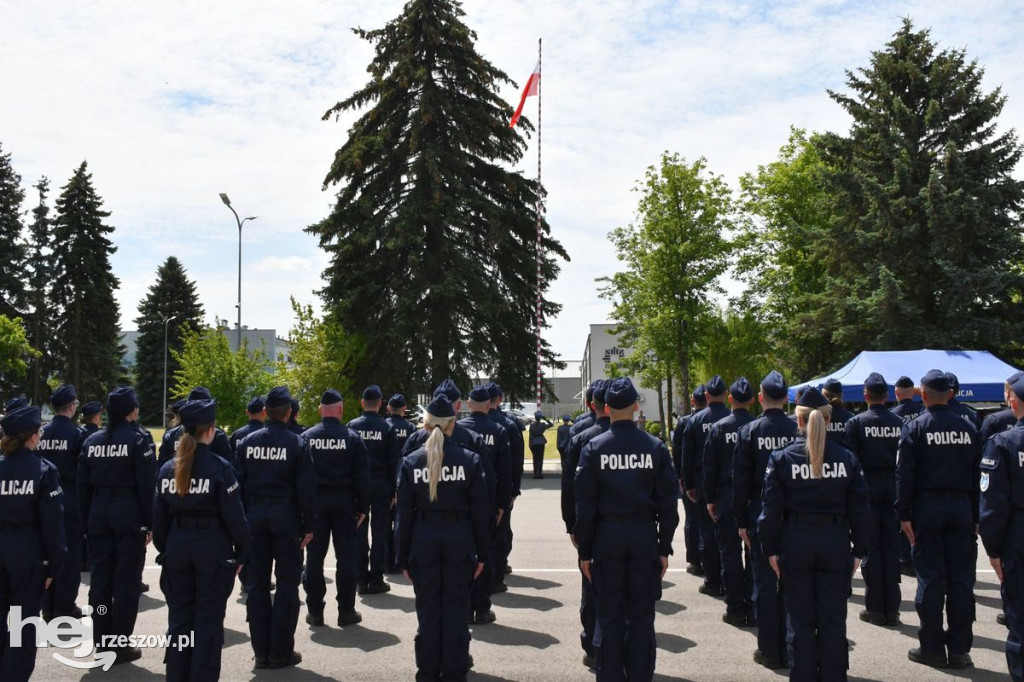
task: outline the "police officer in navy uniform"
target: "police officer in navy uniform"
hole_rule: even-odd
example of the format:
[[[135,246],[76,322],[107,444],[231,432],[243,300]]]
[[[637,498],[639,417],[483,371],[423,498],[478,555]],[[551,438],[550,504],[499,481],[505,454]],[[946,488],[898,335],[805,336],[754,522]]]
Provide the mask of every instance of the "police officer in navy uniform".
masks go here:
[[[86,525],[91,566],[89,602],[93,609],[94,639],[99,651],[106,649],[115,650],[117,664],[141,658],[141,650],[133,647],[102,647],[104,636],[130,636],[134,630],[142,587],[141,578],[145,560],[145,548],[152,539],[153,515],[153,499],[156,477],[155,455],[152,438],[135,424],[138,416],[138,401],[134,390],[128,387],[116,387],[107,397],[108,422],[106,428],[87,437],[78,459],[77,486],[81,518]]]
[[[265,401],[268,420],[265,427],[250,434],[238,444],[234,465],[242,490],[253,542],[246,570],[248,585],[247,615],[256,668],[280,668],[301,663],[302,655],[294,650],[294,635],[300,607],[298,594],[302,565],[302,551],[311,541],[316,518],[316,477],[309,449],[300,436],[287,428],[293,400],[286,386],[272,388]],[[271,571],[276,578],[276,591],[272,601],[270,595]]]
[[[291,404],[291,413],[288,420],[288,429],[293,433],[300,435],[305,431],[306,427],[297,421],[297,419],[300,409],[300,403],[298,399],[292,397]]]
[[[153,542],[159,552],[158,563],[162,564],[160,584],[168,606],[168,634],[172,639],[165,655],[167,680],[218,680],[220,675],[226,605],[236,575],[247,560],[251,539],[242,503],[240,487],[230,463],[212,452],[210,447],[215,435],[216,406],[214,400],[187,401],[178,412],[184,429],[174,459],[164,464],[159,472],[154,514]],[[177,646],[177,641],[194,633],[191,646]]]
[[[384,419],[391,427],[399,452],[403,452],[406,440],[417,430],[416,426],[405,418],[407,407],[407,402],[403,394],[395,393],[389,399],[387,405],[388,416]],[[397,510],[393,505],[389,511],[390,517],[387,550],[387,560],[388,564],[386,572],[390,574],[400,573],[397,566],[394,544],[394,526]]]
[[[82,427],[87,437],[101,428],[102,403],[98,401],[91,401],[81,405]]]
[[[593,582],[596,598],[599,639],[594,639],[598,680],[652,680],[655,667],[655,603],[661,596],[661,583],[672,553],[672,539],[678,523],[678,480],[670,454],[662,441],[638,429],[632,415],[638,410],[636,389],[627,377],[610,381],[604,395],[611,422],[608,431],[593,438],[584,446],[575,476],[576,523],[574,529],[581,569],[588,580]]]
[[[828,428],[828,436],[838,440],[841,445],[849,446],[845,436],[845,423],[855,415],[844,407],[842,383],[836,379],[830,378],[824,383],[822,393],[832,406],[832,412]]]
[[[584,405],[585,411],[575,418],[570,429],[570,439],[583,430],[592,426],[599,416],[591,407],[593,398],[594,387],[597,382],[602,380],[594,380],[584,393]]]
[[[703,577],[704,573],[700,550],[700,542],[699,527],[696,517],[696,504],[683,492],[682,475],[682,464],[683,442],[686,424],[692,416],[707,406],[705,386],[701,384],[694,389],[690,398],[691,408],[690,414],[679,417],[672,435],[672,449],[673,461],[680,481],[679,486],[684,509],[684,536],[686,571],[692,575]]]
[[[515,498],[521,495],[521,483],[524,471],[525,455],[525,441],[523,435],[523,426],[516,417],[505,413],[500,408],[504,395],[500,384],[493,382],[488,384],[488,390],[491,397],[491,406],[488,414],[490,418],[506,428],[509,435],[510,445],[513,498],[505,514],[501,517],[497,531],[499,549],[493,570],[495,582],[492,592],[504,592],[508,589],[504,581],[504,575],[511,572],[508,560],[513,544],[513,536],[511,521]],[[584,428],[582,420],[573,427],[580,429]]]
[[[986,552],[999,580],[1008,633],[1005,648],[1008,669],[1013,682],[1024,682],[1024,655],[1020,644],[1024,633],[1024,459],[1020,456],[1024,449],[1024,379],[1017,376],[1006,399],[1017,421],[1011,429],[998,432],[985,443],[981,464],[979,532]]]
[[[482,558],[485,565],[483,573],[473,584],[471,599],[473,624],[485,624],[493,622],[497,618],[492,610],[491,594],[494,582],[493,567],[498,560],[496,538],[497,525],[510,506],[512,499],[512,476],[509,437],[506,429],[488,418],[487,412],[490,406],[490,395],[485,386],[476,386],[469,392],[468,403],[471,415],[455,423],[481,437],[482,446],[479,452],[488,490],[488,553]]]
[[[592,385],[590,407],[599,416],[595,423],[573,437],[570,441],[562,471],[561,492],[562,518],[574,548],[579,548],[574,533],[576,522],[575,475],[584,448],[592,439],[606,432],[610,428],[611,418],[605,408],[605,394],[607,382],[603,380],[597,380]],[[592,669],[597,666],[594,645],[597,626],[597,611],[593,584],[586,576],[581,569],[581,585],[580,618],[582,629],[580,633],[580,641],[584,652],[583,665]]]
[[[488,491],[479,455],[454,443],[450,438],[455,422],[455,409],[443,392],[428,405],[423,426],[431,432],[426,443],[403,458],[398,475],[396,541],[398,563],[413,585],[418,623],[415,648],[418,682],[465,680],[470,666],[468,616],[470,609],[472,583],[483,571],[488,542]]]
[[[947,406],[952,394],[949,376],[938,370],[930,370],[921,380],[922,399],[927,410],[904,427],[898,453],[896,506],[903,531],[911,544],[918,583],[915,602],[921,623],[919,634],[920,647],[907,652],[910,660],[935,667],[965,668],[973,664],[969,654],[973,638],[972,626],[975,615],[974,589],[981,449],[975,427]],[[948,626],[943,632],[943,602]]]
[[[543,479],[543,467],[544,455],[547,442],[544,432],[553,425],[539,410],[534,415],[534,420],[529,427],[529,446],[533,459],[534,479]]]
[[[996,434],[1014,427],[1018,421],[1009,407],[988,415],[984,419],[979,430],[979,440],[984,445],[990,438]],[[1004,386],[1004,404],[1010,405],[1010,396],[1013,392],[1013,385],[1020,377],[1024,376],[1024,372],[1016,372],[1007,379]]]
[[[564,462],[567,447],[571,438],[570,432],[572,424],[569,415],[563,415],[562,420],[562,424],[558,426],[556,433],[556,448],[559,452],[560,460]]]
[[[160,445],[157,460],[157,466],[161,467],[175,456],[178,441],[184,432],[184,427],[180,423],[165,432]],[[232,460],[234,451],[226,433],[219,428],[215,428],[215,436],[210,448],[213,453],[229,461]],[[212,396],[209,390],[204,387],[196,387],[190,391],[187,400],[211,400]]]
[[[920,392],[912,380],[906,376],[902,376],[894,383],[894,390],[898,403],[889,410],[900,418],[904,424],[917,417],[924,409],[923,403],[914,399]],[[897,538],[897,545],[900,557],[900,570],[903,575],[916,576],[909,542],[904,534],[900,531]]]
[[[897,453],[903,421],[884,406],[888,397],[888,386],[883,376],[873,371],[864,381],[864,399],[869,408],[846,422],[845,435],[851,449],[860,461],[870,492],[871,520],[871,536],[867,553],[861,568],[865,584],[865,609],[860,612],[860,619],[871,624],[895,626],[900,624],[899,608],[901,599],[899,557],[897,537],[901,534],[894,506],[896,495],[895,473]]]
[[[348,422],[348,427],[360,435],[366,447],[370,469],[370,502],[368,522],[359,525],[356,550],[357,581],[359,594],[375,594],[389,592],[391,588],[383,577],[390,564],[388,553],[388,533],[391,522],[391,507],[395,504],[396,475],[400,452],[391,427],[378,413],[381,407],[382,393],[378,385],[370,385],[363,390],[361,399],[362,415]]]
[[[748,409],[753,401],[752,389],[746,377],[740,377],[729,388],[729,398],[732,408],[731,414],[711,426],[703,452],[703,495],[708,513],[714,523],[714,531],[720,554],[727,609],[722,618],[723,622],[739,626],[755,623],[751,600],[751,581],[748,557],[746,571],[744,567],[744,547],[738,533],[738,528],[733,510],[733,467],[739,429],[754,420]]]
[[[803,393],[796,410],[800,432],[797,439],[771,455],[765,475],[762,513],[757,523],[761,544],[784,588],[784,598],[792,632],[789,638],[790,680],[795,682],[824,680],[839,682],[847,680],[848,646],[846,635],[847,598],[852,573],[866,552],[870,534],[869,492],[857,457],[833,438],[827,438],[827,425],[832,407],[818,389],[810,388]]]
[[[256,396],[251,399],[247,405],[246,410],[248,420],[246,424],[236,429],[230,434],[229,441],[230,448],[233,454],[235,452],[238,442],[251,433],[264,428],[265,410],[265,402],[263,396]]]
[[[52,463],[58,470],[64,495],[63,509],[67,549],[67,559],[44,598],[43,615],[46,620],[61,616],[82,617],[82,610],[76,605],[81,579],[81,565],[82,527],[79,515],[76,485],[78,456],[86,433],[71,420],[79,403],[74,385],[66,384],[57,388],[49,399],[54,412],[53,420],[43,428],[36,454]]]
[[[957,375],[951,372],[947,372],[953,397],[949,400],[948,405],[950,410],[958,414],[967,421],[973,425],[976,429],[980,429],[981,424],[981,420],[976,410],[958,400],[960,393],[960,384]]]
[[[322,421],[306,430],[301,436],[311,453],[316,474],[316,526],[306,552],[306,563],[302,581],[306,593],[307,623],[314,626],[324,626],[326,584],[324,573],[324,563],[329,543],[333,539],[336,566],[335,577],[340,627],[361,622],[361,615],[355,611],[356,581],[356,540],[358,527],[365,521],[370,505],[370,467],[366,448],[360,436],[341,422],[344,404],[341,394],[332,388],[322,394],[319,410]]]
[[[682,480],[685,493],[690,500],[695,503],[695,514],[700,534],[702,564],[705,572],[705,580],[698,590],[702,593],[717,597],[725,594],[722,579],[720,554],[715,536],[714,523],[709,515],[703,495],[703,453],[708,433],[712,425],[730,415],[730,410],[725,404],[727,389],[721,377],[716,375],[705,384],[708,406],[691,417],[686,424],[683,441],[682,464]]]
[[[770,565],[768,556],[763,550],[757,530],[757,522],[762,510],[761,503],[765,472],[772,452],[783,448],[796,438],[798,426],[782,409],[787,399],[787,384],[782,374],[774,369],[761,380],[758,397],[763,409],[762,416],[739,429],[733,464],[733,509],[740,537],[750,554],[753,583],[752,602],[758,628],[757,640],[758,646],[754,653],[754,661],[771,669],[781,668],[787,666],[788,656],[786,637],[787,629],[785,607],[778,577]]]
[[[19,608],[21,621],[38,615],[44,597],[67,558],[64,523],[63,497],[58,470],[53,464],[34,453],[40,441],[41,412],[35,407],[25,406],[6,411],[0,422],[3,434],[0,444],[0,570],[0,619],[4,624],[3,641],[0,645],[0,678],[6,682],[28,682],[35,667],[36,651],[36,627],[30,623],[22,628],[20,647],[9,646],[7,622],[13,608]]]

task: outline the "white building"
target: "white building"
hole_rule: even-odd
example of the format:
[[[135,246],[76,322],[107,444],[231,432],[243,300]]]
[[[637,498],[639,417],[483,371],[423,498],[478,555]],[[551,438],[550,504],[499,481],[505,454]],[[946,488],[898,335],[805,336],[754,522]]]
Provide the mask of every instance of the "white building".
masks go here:
[[[632,349],[620,343],[618,336],[613,333],[616,324],[591,324],[580,369],[580,383],[581,391],[585,390],[595,379],[610,379],[609,365],[632,354]],[[656,390],[641,388],[636,377],[630,377],[636,386],[639,396],[638,401],[640,409],[649,421],[659,420],[658,395]]]
[[[273,361],[283,360],[287,365],[291,363],[290,353],[291,347],[287,340],[277,336],[275,329],[253,329],[243,326],[241,338],[250,350],[263,349],[264,353]],[[125,353],[123,357],[123,364],[130,368],[134,366],[138,339],[141,332],[135,331],[122,331],[120,341],[125,348]],[[227,337],[231,351],[236,351],[238,346],[238,330],[226,327],[226,321],[221,322],[225,322],[217,328]]]

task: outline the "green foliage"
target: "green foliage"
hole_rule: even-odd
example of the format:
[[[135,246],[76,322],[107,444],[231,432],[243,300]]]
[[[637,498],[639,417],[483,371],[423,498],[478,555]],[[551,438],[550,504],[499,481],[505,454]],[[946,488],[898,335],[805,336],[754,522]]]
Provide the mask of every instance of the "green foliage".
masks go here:
[[[54,306],[57,323],[53,337],[53,351],[56,365],[62,381],[74,384],[81,396],[104,396],[122,377],[121,358],[123,351],[119,343],[119,307],[114,294],[120,283],[110,268],[109,258],[116,250],[109,237],[115,229],[103,222],[111,214],[102,209],[102,201],[94,189],[87,165],[84,161],[64,187],[56,203],[57,213],[52,232],[54,261],[54,283],[50,305]]]
[[[11,318],[0,313],[0,380],[6,384],[13,381],[24,377],[28,369],[28,361],[40,353],[29,344],[21,318]]]
[[[711,317],[703,341],[700,356],[694,364],[699,377],[708,378],[716,374],[721,375],[727,384],[741,377],[746,377],[752,386],[757,386],[759,382],[774,366],[774,349],[767,341],[766,327],[753,313],[730,307]]]
[[[180,368],[171,351],[182,351],[182,345],[180,337],[182,328],[198,329],[202,326],[203,308],[199,301],[195,283],[189,279],[180,261],[175,256],[170,256],[158,267],[156,282],[150,286],[147,295],[138,306],[139,316],[135,320],[139,333],[136,354],[135,379],[142,418],[155,424],[160,421],[164,403],[165,319],[175,317],[166,324],[168,395],[170,391],[169,379]]]
[[[21,216],[25,193],[21,186],[21,176],[11,167],[11,154],[5,154],[0,146],[0,255],[0,314],[4,314],[12,317],[23,313],[25,291],[23,272],[27,254],[21,238],[23,227]]]
[[[53,290],[54,255],[51,246],[52,221],[49,216],[50,209],[47,203],[49,181],[44,175],[35,186],[39,196],[39,202],[32,212],[33,219],[29,229],[28,256],[26,264],[27,276],[27,308],[25,320],[26,332],[33,347],[39,351],[39,355],[30,360],[25,392],[33,404],[41,404],[48,398],[50,391],[49,381],[56,367],[54,356],[54,335],[58,324],[54,308],[50,303]]]
[[[273,387],[280,384],[271,372],[273,365],[262,349],[251,351],[244,340],[241,348],[232,353],[226,335],[219,330],[211,328],[196,330],[184,326],[181,331],[181,351],[172,351],[172,355],[180,367],[174,374],[174,387],[170,394],[175,398],[185,398],[193,387],[202,386],[208,388],[218,404],[218,424],[228,431],[247,423],[245,409],[252,396],[264,395]]]
[[[426,392],[449,375],[462,386],[469,382],[471,369],[496,377],[511,402],[532,398],[536,355],[534,336],[537,183],[507,169],[519,162],[527,146],[519,130],[507,127],[512,111],[497,90],[510,79],[475,50],[476,34],[462,22],[463,11],[455,0],[409,0],[401,15],[376,31],[355,30],[356,35],[375,46],[368,84],[327,111],[324,120],[362,110],[324,180],[324,188],[338,186],[337,200],[328,218],[308,228],[331,257],[321,294],[330,316],[345,330],[358,330],[364,348],[350,378],[354,384],[405,385],[408,393]],[[541,267],[545,291],[559,272],[555,257],[568,257],[544,223]],[[545,299],[542,306],[546,319],[556,314],[561,306]],[[541,350],[544,365],[558,364],[546,343]]]
[[[292,298],[291,303],[297,321],[288,336],[291,364],[279,363],[277,379],[281,384],[289,386],[293,396],[300,401],[301,422],[311,426],[316,420],[317,411],[322,393],[329,388],[338,389],[345,401],[345,418],[350,419],[360,415],[359,397],[364,386],[354,384],[352,379],[355,369],[363,360],[365,351],[362,339],[345,333],[337,322],[331,318],[319,319],[310,305],[303,306]]]

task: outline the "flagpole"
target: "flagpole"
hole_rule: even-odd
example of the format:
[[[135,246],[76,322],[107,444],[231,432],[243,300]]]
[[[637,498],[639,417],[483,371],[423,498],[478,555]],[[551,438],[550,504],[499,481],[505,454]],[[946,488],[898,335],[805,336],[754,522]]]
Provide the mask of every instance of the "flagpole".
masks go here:
[[[543,191],[541,177],[541,102],[542,72],[541,68],[542,46],[542,39],[538,38],[538,74],[537,89],[538,115],[537,132],[538,136],[537,155],[537,193],[536,216],[536,247],[535,251],[536,267],[536,324],[535,328],[536,342],[536,387],[535,396],[537,407],[537,411],[541,411],[542,395],[542,372],[541,339],[542,317],[542,275],[541,271]]]

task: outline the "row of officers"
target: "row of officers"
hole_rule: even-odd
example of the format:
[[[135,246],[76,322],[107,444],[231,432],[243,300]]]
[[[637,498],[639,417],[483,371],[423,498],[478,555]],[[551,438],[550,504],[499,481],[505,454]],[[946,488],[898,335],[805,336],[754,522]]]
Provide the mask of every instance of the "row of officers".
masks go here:
[[[181,423],[166,432],[158,453],[150,434],[137,424],[138,401],[132,388],[117,388],[107,397],[107,427],[83,430],[71,421],[79,404],[73,386],[61,386],[50,398],[56,417],[42,429],[39,408],[10,403],[1,421],[3,456],[0,462],[0,588],[5,622],[11,606],[49,618],[83,615],[75,604],[80,578],[76,545],[84,522],[91,576],[89,592],[97,651],[113,650],[116,664],[139,659],[141,651],[128,647],[101,647],[112,636],[132,635],[137,617],[146,546],[153,541],[162,567],[160,585],[168,605],[168,636],[195,634],[192,648],[166,650],[167,677],[178,681],[219,679],[225,605],[237,575],[242,579],[256,668],[284,668],[302,661],[293,643],[300,608],[299,585],[305,587],[308,624],[322,627],[327,596],[324,563],[330,541],[334,542],[339,627],[359,623],[354,595],[389,591],[384,573],[402,571],[413,582],[420,628],[416,640],[417,679],[464,679],[470,664],[468,623],[492,623],[491,593],[508,590],[503,582],[512,540],[509,520],[520,489],[524,443],[520,421],[501,411],[502,389],[496,384],[475,387],[468,395],[469,417],[455,421],[463,396],[448,379],[437,388],[420,431],[404,419],[405,399],[397,394],[388,401],[388,418],[380,417],[383,396],[378,386],[366,387],[361,396],[362,415],[344,425],[342,396],[332,388],[321,395],[319,424],[303,430],[292,419],[296,404],[285,386],[249,403],[250,422],[228,436],[216,426],[216,404],[206,389],[196,387],[176,411]],[[35,667],[34,626],[27,626],[21,648],[0,647],[0,680],[27,680]]]

